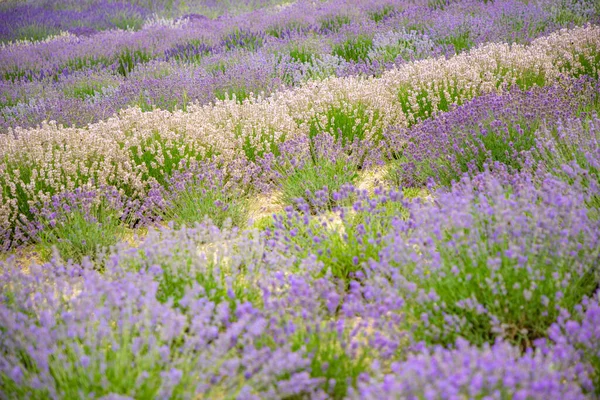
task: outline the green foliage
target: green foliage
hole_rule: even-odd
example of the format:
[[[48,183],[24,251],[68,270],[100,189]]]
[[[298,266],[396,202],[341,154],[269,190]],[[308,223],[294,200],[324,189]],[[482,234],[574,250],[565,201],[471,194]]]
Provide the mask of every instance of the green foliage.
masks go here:
[[[384,62],[394,62],[399,56],[408,61],[415,52],[417,50],[415,44],[410,40],[405,39],[401,39],[394,43],[389,45],[383,46],[379,46],[375,49],[376,53],[376,58]]]
[[[203,295],[216,304],[227,302],[234,311],[236,306],[235,300],[250,301],[254,304],[258,304],[261,300],[259,292],[245,280],[242,265],[240,271],[230,271],[231,266],[224,262],[220,265],[210,262],[206,265],[201,266],[198,261],[188,256],[188,258],[173,262],[169,259],[168,264],[162,264],[163,272],[157,277],[159,284],[157,295],[157,299],[162,302],[172,301],[177,306],[187,291],[196,284],[202,288]],[[235,295],[234,299],[230,297],[228,291],[230,287]],[[207,249],[207,256],[212,257],[217,256]]]
[[[332,199],[332,193],[338,191],[344,184],[353,183],[357,178],[356,166],[352,165],[342,158],[334,162],[323,159],[318,159],[313,162],[308,162],[303,166],[298,168],[294,168],[288,165],[281,168],[281,172],[285,177],[280,181],[281,193],[281,201],[283,204],[292,205],[296,203],[297,199],[303,199],[309,202],[315,192],[327,188],[328,192],[326,204],[323,205],[325,209],[331,209],[338,203]]]
[[[12,83],[14,83],[22,80],[27,81],[33,81],[33,76],[31,73],[21,69],[17,67],[16,67],[11,71],[5,71],[3,74],[3,79]]]
[[[120,12],[110,18],[110,22],[117,28],[125,30],[137,30],[141,29],[144,23],[144,19],[140,15],[136,14],[132,14],[125,12]]]
[[[373,45],[373,38],[365,35],[359,35],[355,37],[347,39],[341,43],[333,46],[333,55],[336,55],[348,61],[352,61],[357,62],[368,59],[368,55]]]
[[[509,233],[499,233],[500,238],[490,238],[490,231],[498,232],[495,227],[502,223],[492,216],[473,210],[473,225],[468,227],[456,227],[443,230],[440,235],[431,234],[432,244],[428,242],[415,249],[416,254],[425,252],[436,259],[433,267],[422,259],[397,266],[408,281],[415,284],[415,291],[406,294],[407,329],[411,329],[415,340],[432,344],[453,345],[459,336],[474,344],[494,343],[499,336],[523,348],[530,348],[534,341],[545,336],[549,327],[555,322],[560,308],[571,310],[596,288],[597,280],[592,271],[577,278],[572,276],[574,266],[582,253],[599,250],[584,249],[569,256],[555,254],[553,248],[539,243],[539,238],[528,238],[518,244]],[[526,250],[525,261],[511,254],[519,246]],[[478,235],[478,244],[466,239],[472,235]],[[498,319],[495,325],[491,316]],[[502,332],[497,331],[501,324]]]
[[[355,279],[355,273],[362,270],[363,266],[370,260],[379,260],[379,253],[384,235],[386,235],[396,219],[406,218],[408,215],[401,201],[402,196],[398,196],[383,198],[373,208],[363,196],[358,201],[354,196],[350,195],[337,202],[342,205],[348,205],[350,201],[358,202],[361,206],[357,212],[346,208],[340,208],[333,212],[310,218],[305,218],[305,214],[299,213],[292,218],[276,217],[275,222],[276,229],[280,229],[284,232],[295,232],[289,238],[291,244],[289,251],[297,255],[300,260],[314,253],[324,266],[322,274],[329,272],[336,278],[343,280],[348,284],[351,279]]]
[[[291,339],[293,351],[297,351],[304,347],[311,356],[310,374],[312,378],[325,378],[324,389],[332,399],[342,399],[346,397],[348,388],[356,384],[359,375],[367,371],[370,363],[367,350],[357,354],[352,354],[348,344],[350,338],[348,333],[339,333],[326,328],[309,330],[305,328],[298,331]]]
[[[454,105],[458,106],[471,99],[478,94],[476,90],[471,87],[467,89],[458,87],[457,79],[453,78],[429,87],[423,84],[417,86],[408,84],[401,86],[398,90],[398,99],[403,112],[407,116],[408,125],[411,126],[419,122],[435,115],[435,113],[448,111]]]
[[[567,27],[571,25],[580,26],[586,22],[586,18],[582,15],[573,11],[572,9],[565,7],[558,7],[554,12],[552,17],[552,21],[558,25]],[[597,2],[596,6],[600,9]]]
[[[139,95],[136,101],[131,104],[138,106],[142,111],[146,112],[158,109],[167,110],[173,112],[177,110],[187,111],[187,107],[191,103],[186,90],[183,90],[180,94],[180,98],[169,96],[163,96],[165,95],[151,97],[145,95],[142,91]]]
[[[310,122],[309,136],[312,138],[323,132],[329,133],[342,143],[343,146],[354,142],[356,139],[363,140],[367,138],[367,131],[372,130],[370,137],[375,140],[381,139],[382,131],[378,128],[374,131],[372,131],[378,120],[380,115],[378,110],[370,110],[362,101],[355,104],[346,104],[338,106],[330,106],[323,115],[316,115]]]
[[[251,226],[256,229],[260,232],[264,232],[268,229],[273,229],[275,226],[273,215],[265,215],[267,216],[262,216],[252,221],[252,225]]]
[[[101,56],[93,56],[88,56],[76,57],[68,60],[63,67],[67,69],[72,72],[89,69],[99,66],[106,66],[110,65],[110,61],[108,58]]]
[[[149,345],[158,341],[168,348],[177,346],[182,336],[180,335],[168,340],[161,338],[158,332],[126,322],[122,324],[110,324],[104,327],[102,335],[98,335],[96,340],[87,340],[95,345],[93,348],[82,344],[78,339],[67,343],[59,342],[55,350],[60,356],[49,356],[47,367],[60,397],[71,399],[94,396],[103,396],[118,393],[135,393],[136,398],[147,399],[158,398],[164,377],[165,361],[157,346]],[[180,353],[172,361],[182,373],[182,377],[173,389],[172,398],[181,398],[194,384],[192,378],[193,355]],[[17,384],[4,376],[0,376],[0,381],[3,385],[3,389],[20,398],[46,399],[52,396],[44,385],[34,388]],[[22,357],[22,365],[26,367],[24,373],[28,374],[40,368],[30,356],[24,353]],[[58,326],[69,324],[59,313],[55,321]],[[95,331],[80,333],[86,335],[96,335]],[[63,309],[67,310],[68,304],[62,304]]]
[[[350,23],[351,21],[350,17],[346,15],[334,15],[323,18],[320,22],[320,30],[327,32],[338,32],[341,28],[343,26]]]
[[[465,50],[469,50],[475,44],[471,38],[470,33],[468,29],[466,29],[438,40],[438,43],[442,45],[451,45],[456,55],[457,54]]]
[[[300,21],[290,21],[284,24],[276,24],[266,28],[265,33],[269,35],[279,39],[284,38],[286,34],[295,33],[299,33],[303,31],[303,30],[307,28],[306,24]]]
[[[76,262],[80,262],[84,257],[88,256],[92,259],[96,258],[98,252],[118,243],[125,233],[125,228],[119,211],[113,209],[107,202],[104,201],[90,209],[89,213],[83,210],[74,210],[66,213],[57,220],[49,220],[43,221],[43,229],[38,235],[38,252],[43,259],[49,260],[53,253],[55,247],[62,259],[67,260],[71,259]]]
[[[219,242],[206,241],[191,237],[187,237],[182,240],[176,240],[172,245],[172,249],[169,253],[162,252],[158,247],[156,252],[137,253],[133,252],[129,257],[122,259],[121,263],[135,270],[146,270],[160,266],[161,272],[154,277],[158,283],[157,300],[164,303],[171,301],[177,307],[181,307],[180,302],[186,292],[196,285],[202,289],[200,295],[217,304],[228,302],[231,310],[235,310],[237,300],[244,302],[248,301],[259,307],[262,300],[260,289],[246,278],[246,263],[259,255],[250,253],[241,254],[241,257],[233,256],[243,250],[238,249],[235,240],[226,240]],[[247,231],[243,237],[252,238],[253,232]],[[202,230],[207,226],[196,224],[196,228]],[[222,232],[229,232],[229,227],[225,226]],[[153,236],[151,240],[162,240],[157,236]],[[184,231],[179,231],[184,235],[191,234]],[[223,239],[230,237],[225,233]]]
[[[146,63],[152,59],[152,54],[143,49],[133,49],[127,48],[117,55],[117,72],[125,77],[127,77],[133,70],[137,64]]]
[[[279,153],[279,146],[285,139],[285,135],[278,135],[273,127],[261,128],[260,131],[253,127],[251,133],[244,133],[242,123],[238,123],[235,128],[236,135],[243,140],[242,148],[247,158],[253,162],[262,157],[267,153],[270,152],[277,156]]]
[[[175,227],[179,228],[183,226],[192,226],[198,222],[203,222],[206,218],[210,219],[212,223],[221,228],[226,225],[231,224],[237,227],[244,227],[246,220],[245,202],[239,195],[233,194],[204,185],[197,184],[187,188],[185,190],[174,192],[170,200],[170,206],[164,213],[165,220],[173,222]]]
[[[19,96],[12,96],[8,93],[6,93],[2,95],[4,97],[0,97],[0,108],[8,107],[12,107],[25,100]]]
[[[303,63],[308,63],[312,61],[318,54],[310,49],[306,46],[302,45],[294,45],[289,51],[290,57],[295,61]]]
[[[263,38],[260,34],[249,31],[244,31],[236,29],[224,38],[223,43],[224,47],[228,50],[233,50],[237,48],[242,48],[247,50],[253,52],[259,49],[263,44]]]
[[[227,64],[223,61],[218,61],[214,63],[206,65],[206,71],[214,75],[224,74],[226,72],[227,68]]]
[[[156,132],[144,140],[137,146],[133,146],[129,148],[132,161],[142,170],[141,175],[143,181],[149,182],[152,178],[164,187],[168,187],[168,181],[175,171],[180,169],[182,161],[199,161],[210,158],[216,153],[210,148],[199,147],[195,144],[185,140],[182,133],[179,137],[168,140],[159,133]],[[129,190],[125,187],[126,194],[130,194]]]
[[[238,85],[230,85],[227,87],[220,87],[214,89],[214,97],[219,100],[225,100],[234,99],[240,104],[251,96],[251,93],[246,87]]]
[[[57,194],[51,186],[46,184],[43,179],[34,179],[34,175],[39,168],[38,164],[24,153],[20,161],[8,163],[5,159],[7,180],[0,177],[0,184],[2,188],[3,199],[16,199],[16,204],[20,215],[24,216],[28,220],[33,220],[33,215],[30,209],[29,200],[30,200],[27,188],[33,184],[36,193],[47,193],[50,195]],[[14,188],[7,182],[15,182]]]
[[[586,57],[582,54],[575,53],[573,59],[563,60],[563,65],[562,72],[576,77],[586,75],[594,79],[599,79],[600,75],[600,50],[594,45],[590,46],[594,49],[590,53],[590,55]]]
[[[427,3],[428,7],[434,10],[442,10],[447,6],[448,6],[451,0],[427,0]]]
[[[387,4],[380,8],[372,11],[370,11],[367,13],[370,19],[377,23],[381,22],[396,11],[393,5],[389,4]]]
[[[191,63],[197,65],[199,65],[202,59],[206,56],[210,54],[210,47],[205,44],[205,42],[199,39],[191,39],[184,44],[178,45],[172,49],[165,52],[168,60],[172,59],[180,62]]]
[[[577,182],[589,195],[587,201],[590,208],[600,211],[600,194],[594,189],[600,187],[600,168],[591,162],[588,155],[595,151],[595,144],[600,141],[600,132],[597,126],[593,125],[592,118],[600,114],[600,96],[595,96],[586,107],[579,109],[579,114],[585,113],[590,118],[584,118],[581,131],[583,136],[576,138],[565,135],[555,126],[549,128],[543,131],[538,131],[537,135],[543,144],[535,147],[532,153],[534,159],[552,173],[558,176],[563,180],[572,184],[575,183],[574,178],[565,170],[564,165],[576,166],[586,171],[586,174],[577,174]]]
[[[43,40],[52,35],[59,33],[59,31],[55,28],[50,27],[33,23],[35,24],[25,25],[17,28],[17,32],[16,39],[18,40],[39,41]]]
[[[63,90],[64,94],[68,97],[77,98],[83,100],[87,98],[95,96],[96,93],[101,93],[105,82],[87,80],[85,81],[80,81],[74,84],[67,87]]]
[[[522,153],[530,150],[534,147],[536,139],[536,133],[542,123],[539,119],[531,120],[523,120],[505,123],[495,120],[485,121],[476,131],[476,136],[472,138],[472,143],[465,143],[458,139],[451,147],[460,150],[451,152],[456,161],[455,165],[448,163],[448,157],[441,157],[434,162],[440,167],[438,181],[441,185],[450,186],[454,181],[458,181],[465,172],[484,172],[485,164],[491,161],[497,161],[507,166],[514,171],[520,170],[523,165]]]

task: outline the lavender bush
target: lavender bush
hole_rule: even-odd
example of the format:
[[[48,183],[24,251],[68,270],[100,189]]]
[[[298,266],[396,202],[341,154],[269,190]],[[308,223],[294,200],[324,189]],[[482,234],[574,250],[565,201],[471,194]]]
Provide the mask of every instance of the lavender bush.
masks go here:
[[[593,124],[595,118],[591,114],[598,106],[598,83],[584,78],[575,82],[524,91],[516,88],[505,94],[494,94],[478,97],[463,105],[410,128],[392,128],[385,133],[386,139],[390,145],[388,157],[398,159],[397,168],[390,170],[390,178],[394,183],[413,186],[424,185],[431,179],[442,185],[447,186],[461,178],[463,174],[481,172],[485,164],[500,162],[515,170],[521,170],[531,164],[537,165],[544,158],[544,164],[549,165],[555,159],[555,167],[571,161],[576,158],[586,167],[584,152],[592,155],[598,147],[593,126],[589,135],[586,128],[567,131],[571,134],[567,140],[566,134],[552,135],[554,129],[565,124],[576,124],[575,119],[582,125]],[[575,142],[581,144],[578,155],[573,154]]]
[[[600,256],[598,242],[598,220],[589,217],[584,194],[565,183],[546,176],[538,186],[528,174],[496,177],[490,171],[472,178],[464,178],[448,191],[438,193],[433,203],[426,202],[409,207],[412,217],[395,225],[381,254],[381,260],[374,268],[390,277],[391,283],[405,298],[414,322],[413,331],[417,339],[432,343],[451,344],[460,336],[475,344],[492,343],[499,337],[528,348],[535,339],[544,336],[548,328],[556,319],[560,308],[572,309],[597,286],[598,272],[595,268]]]

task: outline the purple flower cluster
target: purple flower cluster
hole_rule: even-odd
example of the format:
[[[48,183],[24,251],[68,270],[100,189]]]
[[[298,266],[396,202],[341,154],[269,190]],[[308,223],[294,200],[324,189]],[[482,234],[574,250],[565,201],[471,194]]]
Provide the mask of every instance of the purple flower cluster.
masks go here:
[[[377,275],[390,276],[385,284],[405,298],[414,323],[411,327],[416,339],[431,343],[453,343],[457,337],[464,337],[474,344],[493,343],[497,337],[528,347],[536,339],[545,335],[548,328],[556,319],[560,308],[572,309],[596,288],[598,273],[594,268],[600,256],[600,227],[596,218],[590,217],[584,196],[580,190],[550,176],[541,179],[541,183],[528,174],[509,175],[499,172],[486,172],[471,178],[465,177],[447,192],[438,191],[432,201],[417,202],[409,206],[410,219],[396,223],[379,254],[381,259],[371,267]]]
[[[377,374],[360,381],[357,389],[349,398],[364,399],[416,399],[420,398],[431,399],[480,398],[493,399],[545,399],[550,398],[575,399],[585,399],[589,398],[579,385],[580,381],[586,381],[590,378],[578,366],[564,365],[562,358],[551,353],[547,354],[530,350],[524,354],[517,348],[507,343],[501,342],[479,348],[470,344],[464,340],[459,340],[455,348],[449,349],[437,346],[408,357],[406,361],[393,364],[389,373],[376,368]]]
[[[0,10],[0,40],[4,42],[16,40],[40,40],[62,31],[67,31],[77,35],[88,36],[102,30],[119,28],[124,29],[128,26],[139,29],[145,18],[151,15],[152,11],[133,4],[103,0],[97,0],[90,2],[80,2],[84,4],[63,4],[61,8],[50,4],[21,4]]]
[[[391,173],[397,184],[412,186],[424,185],[431,180],[446,186],[460,179],[464,173],[477,173],[483,171],[485,164],[500,162],[516,170],[537,166],[540,150],[544,153],[552,152],[556,158],[557,148],[571,142],[579,142],[589,137],[584,146],[592,154],[599,145],[593,133],[587,133],[585,128],[564,130],[559,144],[552,134],[554,128],[566,124],[570,126],[576,125],[574,120],[587,120],[591,117],[586,114],[580,117],[582,111],[593,109],[600,93],[597,81],[584,77],[565,85],[554,85],[524,91],[517,87],[506,93],[480,96],[448,112],[441,113],[410,128],[391,128],[384,135],[389,145],[389,158],[400,158],[397,168]],[[561,165],[571,160],[568,154],[558,159],[557,164]]]
[[[60,37],[48,42],[6,47],[0,50],[0,107],[0,126],[4,129],[18,126],[33,127],[45,120],[54,120],[65,125],[83,126],[107,117],[128,106],[136,105],[144,109],[185,109],[189,102],[207,103],[234,93],[240,101],[251,93],[272,92],[284,85],[296,86],[310,79],[320,79],[328,76],[373,75],[410,60],[455,53],[490,41],[528,42],[537,37],[563,27],[595,20],[594,9],[563,4],[561,9],[573,19],[561,19],[552,0],[527,5],[512,0],[492,3],[470,2],[452,4],[440,11],[422,2],[408,6],[400,1],[362,1],[358,3],[336,0],[319,6],[303,1],[278,11],[260,11],[212,20],[191,15],[175,22],[150,24],[140,31],[105,31],[91,37],[81,36]],[[85,94],[74,98],[70,89],[74,85],[91,87]],[[365,42],[358,60],[353,56],[360,40]],[[96,75],[105,75],[110,70],[111,84]],[[336,55],[338,46],[345,46],[344,56]],[[335,29],[327,28],[336,20]],[[116,7],[115,3],[106,3],[107,7]]]
[[[348,293],[330,277],[315,278],[313,272],[320,266],[311,259],[304,260],[302,272],[289,274],[280,270],[286,258],[265,253],[262,240],[250,232],[240,236],[205,224],[192,229],[152,232],[136,250],[120,245],[105,255],[101,273],[85,262],[81,265],[53,262],[24,273],[6,270],[1,279],[4,289],[0,306],[3,329],[0,335],[2,389],[6,395],[70,397],[93,392],[95,396],[125,394],[137,397],[188,397],[195,395],[246,398],[278,398],[294,395],[306,395],[317,398],[341,397],[350,383],[346,381],[349,376],[356,377],[366,369],[366,349],[372,356],[395,343],[384,340],[386,318],[375,319],[379,309],[374,301],[365,301],[362,286],[354,286]],[[364,330],[367,325],[372,332],[382,331],[381,337]]]
[[[581,304],[576,307],[572,314],[565,310],[559,315],[556,323],[551,326],[548,332],[548,336],[549,342],[557,348],[565,359],[571,358],[571,362],[583,362],[588,368],[588,372],[591,379],[587,382],[583,382],[587,390],[598,395],[600,394],[600,292],[597,292],[594,296],[584,299]]]
[[[504,187],[496,176],[485,174],[464,182],[451,193],[435,193],[435,203],[407,199],[397,192],[377,191],[373,196],[348,186],[335,196],[357,197],[353,207],[337,209],[344,229],[338,231],[334,222],[303,222],[308,214],[291,210],[265,237],[255,230],[220,229],[207,222],[188,229],[151,231],[136,248],[122,243],[101,254],[94,264],[84,259],[81,264],[56,260],[21,272],[9,259],[2,266],[0,313],[4,328],[0,333],[2,391],[7,395],[56,397],[128,395],[136,397],[193,397],[278,398],[295,395],[317,398],[362,398],[398,396],[402,398],[472,396],[539,398],[558,392],[565,398],[584,398],[597,387],[596,298],[577,303],[594,288],[576,285],[598,248],[597,222],[586,219],[581,198],[570,187],[551,180],[539,189],[524,178],[506,176]],[[486,319],[498,322],[498,335],[514,341],[509,312],[520,319],[552,323],[546,313],[557,315],[561,306],[575,314],[563,311],[549,330],[549,341],[536,350],[499,341],[479,347],[467,341]],[[438,333],[436,317],[450,333],[461,327],[455,347],[425,346],[417,334]],[[499,251],[475,269],[468,266],[484,258],[495,245]],[[340,274],[334,267],[354,265],[352,274]],[[477,307],[484,307],[476,327]],[[528,242],[519,247],[517,235]],[[444,241],[442,247],[434,245],[438,238]]]

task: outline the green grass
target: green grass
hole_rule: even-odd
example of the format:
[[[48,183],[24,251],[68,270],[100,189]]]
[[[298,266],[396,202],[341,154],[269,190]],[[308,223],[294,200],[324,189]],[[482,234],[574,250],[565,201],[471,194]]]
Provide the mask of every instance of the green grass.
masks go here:
[[[74,84],[64,88],[63,93],[68,97],[84,100],[90,97],[94,97],[97,93],[101,93],[104,86],[104,82],[88,80],[84,81],[79,81]]]
[[[251,92],[247,88],[243,86],[235,85],[237,86],[231,86],[224,88],[214,88],[214,97],[219,100],[234,99],[240,104],[251,96]]]
[[[306,24],[300,21],[291,21],[284,24],[276,24],[269,27],[265,30],[265,33],[273,37],[278,38],[283,38],[285,32],[301,32],[308,27]]]
[[[295,61],[303,63],[307,63],[311,62],[314,58],[318,56],[318,53],[312,50],[306,46],[302,45],[295,44],[291,49],[290,47],[289,53],[290,57]]]
[[[45,26],[36,24],[31,24],[20,27],[16,29],[16,40],[26,40],[34,42],[43,40],[50,36],[57,34],[60,31],[55,28]]]
[[[226,72],[227,68],[227,64],[223,61],[217,61],[217,62],[207,65],[206,66],[206,71],[214,75],[223,74]]]

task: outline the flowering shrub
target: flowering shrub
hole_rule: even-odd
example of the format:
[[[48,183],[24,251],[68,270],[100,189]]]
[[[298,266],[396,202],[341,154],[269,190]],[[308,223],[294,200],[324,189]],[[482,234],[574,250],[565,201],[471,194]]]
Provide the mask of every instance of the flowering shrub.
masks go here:
[[[549,176],[538,187],[529,175],[518,175],[501,179],[488,172],[470,179],[466,177],[449,191],[438,193],[434,202],[415,203],[409,209],[412,217],[405,222],[397,224],[387,240],[389,244],[382,251],[382,260],[376,268],[390,277],[392,287],[400,291],[407,301],[407,311],[413,316],[415,339],[433,343],[451,344],[460,336],[474,344],[493,343],[497,337],[528,348],[535,339],[543,336],[557,317],[560,307],[571,311],[586,296],[591,294],[598,282],[598,271],[593,267],[599,256],[598,220],[590,219],[582,193]]]

